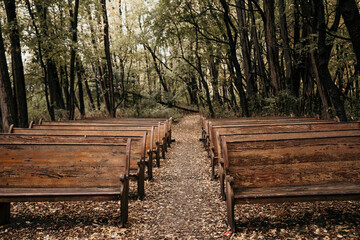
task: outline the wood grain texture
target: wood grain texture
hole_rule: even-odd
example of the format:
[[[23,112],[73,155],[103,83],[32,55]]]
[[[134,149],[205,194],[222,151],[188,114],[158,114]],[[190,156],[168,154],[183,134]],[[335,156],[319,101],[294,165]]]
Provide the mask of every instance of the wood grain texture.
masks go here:
[[[126,144],[129,137],[132,139],[131,146],[131,154],[130,169],[138,169],[137,160],[145,161],[145,157],[146,147],[145,149],[146,141],[146,132],[141,131],[138,136],[121,136],[119,135],[115,136],[87,135],[83,136],[79,135],[43,135],[39,134],[35,135],[25,134],[0,134],[0,143],[5,143],[9,142],[16,143],[64,143],[119,143]]]
[[[21,187],[84,187],[112,187],[121,185],[119,179],[121,174],[126,174],[126,144],[47,144],[8,144],[2,143],[0,146],[0,180],[1,192],[4,188]]]

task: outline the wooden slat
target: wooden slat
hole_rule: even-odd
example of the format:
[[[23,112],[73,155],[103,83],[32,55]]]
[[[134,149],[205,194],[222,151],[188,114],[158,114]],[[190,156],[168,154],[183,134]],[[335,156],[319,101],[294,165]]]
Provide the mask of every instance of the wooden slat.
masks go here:
[[[352,161],[330,162],[316,162],[293,164],[260,165],[244,167],[235,167],[230,166],[229,175],[234,178],[234,188],[247,187],[259,187],[278,186],[301,185],[322,184],[346,182],[360,183],[360,168],[359,159]]]
[[[130,130],[151,130],[152,125],[147,126],[143,126],[123,125],[125,126],[119,125],[71,125],[73,124],[67,125],[38,125],[34,124],[31,128],[38,129],[66,129],[71,130],[75,129],[84,130]]]
[[[341,184],[331,184],[317,185],[299,186],[273,187],[257,188],[235,189],[235,199],[236,203],[263,203],[282,202],[289,201],[293,202],[300,201],[314,201],[337,200],[360,200],[360,183],[343,183]]]
[[[2,188],[17,187],[84,187],[119,186],[120,182],[120,175],[126,173],[126,162],[125,158],[126,148],[126,144],[42,144],[8,144],[2,143],[0,146],[0,183]]]
[[[235,186],[259,186],[294,185],[336,182],[360,182],[360,136],[346,137],[335,137],[312,139],[308,137],[307,139],[303,139],[248,142],[227,142],[227,158],[225,166],[228,170],[230,175],[235,178]],[[350,180],[345,179],[350,178]]]
[[[140,132],[143,134],[138,136],[106,136],[88,135],[84,136],[72,135],[36,135],[14,134],[0,134],[0,143],[4,142],[4,143],[8,142],[17,143],[54,143],[121,143],[125,144],[129,137],[132,139],[131,146],[131,154],[130,169],[138,169],[137,160],[145,160],[145,153],[146,149],[144,145],[146,142],[146,137],[145,139],[146,132]]]

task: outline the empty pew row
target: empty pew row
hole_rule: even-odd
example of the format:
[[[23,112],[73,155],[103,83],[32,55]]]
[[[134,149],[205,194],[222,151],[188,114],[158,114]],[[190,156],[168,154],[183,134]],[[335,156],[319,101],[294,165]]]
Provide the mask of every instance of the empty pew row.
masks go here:
[[[126,143],[62,143],[55,142],[51,143],[31,143],[1,142],[0,148],[0,225],[9,223],[10,219],[10,202],[16,202],[64,201],[87,201],[91,200],[104,201],[112,200],[116,201],[120,201],[120,215],[121,225],[125,224],[128,218],[128,201],[131,141],[130,137]]]
[[[145,137],[143,150],[145,157],[143,161],[137,162],[137,160],[133,159],[133,164],[131,164],[130,179],[137,181],[138,189],[138,195],[140,199],[143,199],[145,190],[144,189],[145,167],[147,167],[148,178],[151,179],[152,177],[152,161],[154,157],[159,159],[160,151],[158,141],[154,141],[154,127],[150,131],[140,130],[91,130],[69,129],[50,129],[16,128],[12,128],[11,131],[12,134],[21,135],[28,135],[30,139],[33,136],[39,135],[64,136],[78,136],[86,138],[94,139],[96,135],[99,139],[106,139],[103,141],[111,141],[111,139],[123,137],[124,139],[129,138],[139,138],[143,139]]]
[[[243,135],[252,135],[256,134],[259,135],[267,133],[269,134],[272,133],[276,134],[281,133],[296,133],[300,134],[308,132],[336,131],[352,130],[356,130],[360,129],[360,122],[339,123],[331,122],[299,122],[295,123],[287,123],[265,124],[254,124],[232,125],[217,125],[213,126],[212,123],[209,123],[209,153],[211,161],[212,176],[214,179],[215,172],[215,168],[218,164],[220,149],[220,145],[218,141],[220,138],[220,136]]]
[[[209,152],[210,130],[210,125],[215,126],[223,126],[234,127],[248,125],[267,125],[283,123],[284,124],[291,124],[314,123],[324,123],[330,121],[322,120],[318,120],[310,118],[294,118],[281,117],[277,118],[264,118],[250,119],[252,120],[246,119],[210,119],[202,118],[202,138],[199,140],[203,141],[205,149]]]
[[[82,131],[95,131],[108,132],[105,134],[111,134],[110,131],[150,131],[153,141],[147,141],[152,143],[153,145],[158,147],[155,152],[156,156],[156,163],[159,168],[160,164],[160,157],[165,158],[165,154],[167,150],[167,138],[165,126],[159,123],[155,126],[151,125],[147,126],[140,126],[118,125],[109,125],[105,124],[87,125],[84,124],[80,125],[67,124],[57,125],[43,125],[33,124],[29,126],[29,129],[45,132],[48,130],[55,130],[67,132],[66,134],[71,134],[71,130],[72,131],[76,130],[77,132]],[[26,132],[31,134],[31,132],[21,128],[14,128],[10,127],[9,133],[24,133]],[[161,157],[160,154],[160,148],[161,150]],[[150,165],[149,168],[153,168]]]
[[[94,134],[92,135],[88,134],[84,135],[67,134],[52,134],[50,131],[45,134],[34,133],[30,134],[21,134],[17,133],[11,134],[0,134],[0,144],[9,142],[22,144],[31,143],[40,143],[44,144],[51,143],[114,143],[118,144],[125,143],[131,138],[131,149],[130,153],[131,155],[128,178],[137,182],[137,196],[141,201],[144,197],[145,193],[144,184],[145,175],[146,147],[147,133],[143,131],[126,135],[126,133],[122,132],[115,135],[98,135]]]
[[[228,222],[233,232],[237,231],[234,216],[234,204],[247,204],[308,201],[355,200],[360,200],[360,130],[351,130],[349,131],[340,131],[296,133],[289,133],[228,136],[221,136],[221,148],[224,170],[227,213]]]
[[[164,125],[166,129],[167,133],[167,142],[169,147],[172,141],[174,141],[171,137],[171,131],[173,120],[171,116],[169,119],[163,118],[121,118],[101,119],[87,120],[89,119],[81,120],[55,121],[45,121],[42,119],[39,120],[38,125],[66,125],[70,123],[76,125],[90,124],[91,125],[103,124],[118,125],[128,125],[133,126],[148,125],[155,126],[159,124]],[[31,122],[30,126],[35,123]]]
[[[171,128],[170,130],[168,122],[140,123],[133,124],[125,123],[83,123],[75,122],[77,123],[69,122],[63,122],[58,124],[58,122],[54,122],[50,124],[45,124],[43,121],[43,124],[35,124],[31,123],[28,128],[43,129],[76,129],[99,130],[113,130],[111,129],[125,130],[129,129],[134,130],[147,130],[153,126],[155,127],[157,132],[158,140],[162,149],[162,157],[165,158],[165,152],[167,151],[167,147],[170,146],[171,140]]]

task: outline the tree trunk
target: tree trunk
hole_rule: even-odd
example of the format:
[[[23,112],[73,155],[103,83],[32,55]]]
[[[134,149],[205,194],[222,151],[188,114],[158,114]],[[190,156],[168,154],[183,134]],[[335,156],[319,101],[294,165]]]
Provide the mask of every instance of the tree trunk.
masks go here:
[[[85,87],[90,103],[91,110],[95,110],[95,106],[91,91],[89,86],[88,81],[89,80],[85,79]]]
[[[230,60],[232,63],[235,69],[235,73],[236,77],[235,85],[237,89],[239,92],[240,101],[242,113],[241,114],[245,117],[249,117],[249,114],[247,101],[244,90],[242,81],[243,77],[241,72],[241,68],[237,58],[236,51],[236,40],[233,36],[231,29],[232,23],[229,14],[229,8],[228,3],[224,0],[220,0],[221,3],[224,10],[224,12],[223,16],[227,32],[227,35],[229,43]]]
[[[26,4],[28,9],[29,14],[31,18],[33,26],[35,30],[37,40],[38,50],[37,52],[39,61],[44,73],[44,88],[45,96],[47,107],[51,120],[54,121],[55,119],[55,114],[53,104],[50,104],[48,90],[48,71],[46,66],[44,62],[42,51],[42,39],[40,33],[36,24],[34,15],[31,9],[31,6],[29,0],[26,0]]]
[[[326,38],[326,27],[324,10],[324,6],[322,1],[316,0],[312,0],[316,2],[315,3],[315,7],[317,14],[316,19],[317,17],[317,26],[319,33],[318,41],[319,61],[319,71],[320,79],[322,83],[329,93],[336,111],[337,116],[341,122],[347,121],[347,119],[341,90],[337,88],[337,87],[333,81],[328,68],[329,61],[332,44],[330,46]]]
[[[1,20],[0,23],[0,108],[1,112],[0,112],[2,127],[3,132],[8,132],[10,125],[15,123],[16,115],[14,100],[12,92],[11,84],[8,69],[5,53],[4,42],[3,43]]]
[[[108,113],[110,117],[115,117],[116,113],[114,97],[114,89],[113,82],[114,80],[112,68],[112,63],[110,50],[109,31],[109,24],[107,14],[106,4],[106,0],[101,0],[102,9],[103,13],[102,12],[103,17],[104,33],[104,43],[105,55],[107,63],[107,79],[106,77],[107,82],[109,103],[109,111]]]
[[[292,82],[293,72],[292,55],[289,43],[288,30],[287,26],[286,9],[285,0],[279,0],[278,5],[279,5],[280,25],[280,30],[281,34],[283,51],[284,55],[285,65],[286,69],[285,70],[285,77],[288,88],[292,89],[292,85],[293,81]]]
[[[18,27],[17,19],[16,14],[16,6],[14,0],[4,0],[5,4],[6,12],[8,21],[11,27],[10,28],[11,55],[12,61],[13,73],[15,89],[15,99],[17,111],[18,121],[18,127],[27,127],[28,123],[28,114],[26,97],[25,82],[24,71],[21,52],[20,39],[20,33]]]
[[[78,58],[76,60],[76,68],[78,84],[78,92],[79,104],[79,108],[81,116],[81,119],[84,119],[85,117],[85,112],[84,95],[83,91],[82,76],[83,70]]]
[[[249,40],[248,31],[249,33],[249,27],[247,21],[244,0],[236,0],[236,6],[237,18],[239,25],[239,34],[241,47],[243,58],[243,62],[245,79],[247,84],[246,92],[248,97],[251,98],[255,95],[257,90],[256,87],[255,78],[252,73],[251,54],[251,46]]]
[[[356,68],[358,72],[360,69],[360,16],[359,12],[358,7],[355,0],[342,0],[338,2],[340,3],[339,8],[341,14],[343,18],[347,29],[349,33],[357,61]]]
[[[75,70],[76,52],[76,48],[75,46],[77,42],[77,28],[78,18],[79,0],[75,0],[74,13],[73,15],[71,10],[70,15],[72,19],[71,22],[72,36],[72,40],[70,58],[71,56],[70,63],[70,95],[69,119],[72,120],[75,118]]]
[[[255,15],[254,17],[254,12],[252,4],[252,0],[249,0],[248,4],[250,13],[251,23],[252,27],[251,28],[251,32],[252,38],[254,42],[254,53],[257,64],[256,63],[261,82],[263,83],[263,93],[264,97],[268,97],[268,90],[267,92],[268,84],[268,78],[266,72],[264,61],[262,56],[262,52],[257,33]]]
[[[299,55],[297,51],[294,51],[294,57],[293,68],[290,85],[292,94],[296,97],[299,97],[300,87],[301,74],[300,53]],[[293,39],[294,43],[294,47],[301,43],[300,42],[300,21],[299,23],[300,15],[299,6],[297,0],[294,0],[294,35]]]
[[[267,49],[267,53],[269,64],[269,69],[271,78],[271,82],[274,89],[276,93],[282,90],[282,86],[280,78],[279,57],[276,45],[277,45],[276,38],[275,26],[274,7],[274,0],[264,0],[263,3],[265,18],[265,37]]]

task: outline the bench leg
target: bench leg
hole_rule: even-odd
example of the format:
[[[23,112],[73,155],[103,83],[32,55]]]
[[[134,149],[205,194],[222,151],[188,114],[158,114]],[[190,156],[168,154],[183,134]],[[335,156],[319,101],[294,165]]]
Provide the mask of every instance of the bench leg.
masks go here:
[[[214,180],[215,178],[215,158],[214,153],[211,153],[211,179]]]
[[[232,232],[236,232],[236,225],[234,217],[234,196],[232,188],[229,182],[227,180],[226,183],[226,199],[227,213],[228,223],[231,228]]]
[[[167,152],[168,152],[167,147],[167,145],[166,136],[163,140],[164,151]]]
[[[128,218],[128,200],[129,184],[129,180],[124,178],[122,181],[123,186],[120,198],[120,213],[121,223],[121,227],[125,227],[125,223],[127,222]]]
[[[158,150],[158,148],[153,152],[155,153],[156,163],[156,167],[158,167],[159,169],[160,165],[160,154]]]
[[[5,202],[7,203],[0,203],[0,225],[4,225],[10,223],[10,202]]]
[[[151,160],[153,160],[151,151],[149,151],[148,156],[148,179],[151,180],[153,179],[152,170],[153,161]]]
[[[223,201],[226,200],[225,189],[224,183],[225,179],[225,175],[222,167],[219,166],[220,182],[220,187],[221,197]]]
[[[138,198],[143,201],[145,193],[144,187],[145,171],[145,166],[144,162],[138,162],[138,165],[139,169],[137,177],[138,185]]]
[[[165,149],[164,144],[161,144],[162,155],[162,159],[165,159]]]
[[[171,135],[172,134],[168,133],[167,141],[168,147],[171,147]]]

